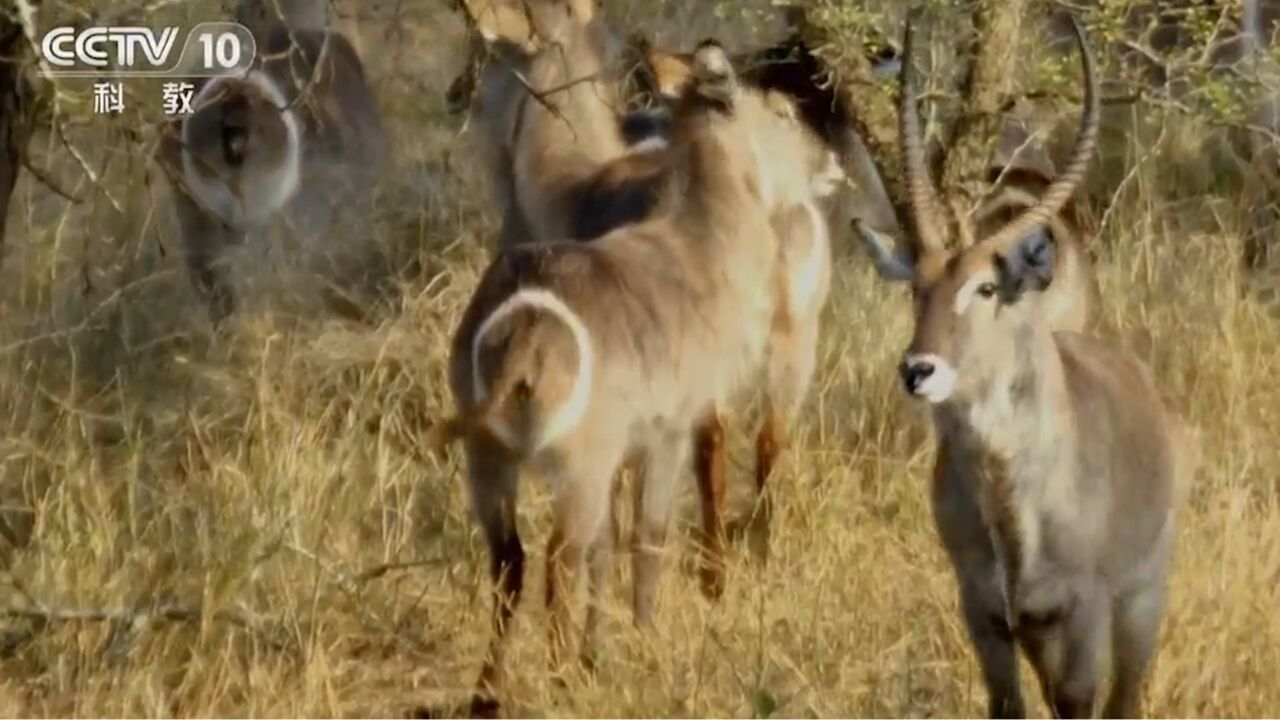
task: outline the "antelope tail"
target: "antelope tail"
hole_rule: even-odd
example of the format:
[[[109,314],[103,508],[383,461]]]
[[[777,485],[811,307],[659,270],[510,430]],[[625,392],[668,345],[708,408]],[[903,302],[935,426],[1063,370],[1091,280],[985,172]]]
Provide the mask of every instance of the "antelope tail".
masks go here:
[[[439,454],[455,443],[466,438],[489,433],[487,428],[491,415],[501,398],[491,397],[469,411],[463,411],[443,420],[429,429],[427,437],[427,449],[429,453]]]

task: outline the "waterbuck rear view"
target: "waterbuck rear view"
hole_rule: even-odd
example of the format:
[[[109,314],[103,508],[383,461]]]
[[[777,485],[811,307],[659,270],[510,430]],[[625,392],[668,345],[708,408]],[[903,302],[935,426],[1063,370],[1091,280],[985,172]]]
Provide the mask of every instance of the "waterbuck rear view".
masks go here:
[[[646,459],[635,502],[634,614],[641,627],[652,621],[658,573],[675,484],[688,461],[692,428],[735,392],[749,372],[759,367],[773,313],[771,291],[780,246],[769,215],[803,203],[814,193],[814,180],[829,169],[830,154],[787,113],[780,113],[758,93],[741,87],[722,48],[707,43],[698,50],[672,120],[668,153],[681,184],[680,205],[658,219],[622,228],[589,243],[523,243],[502,249],[486,272],[456,332],[450,362],[450,383],[460,414],[448,428],[465,442],[470,501],[490,547],[494,588],[494,639],[482,671],[473,710],[492,710],[502,664],[503,637],[523,586],[524,551],[516,529],[517,473],[525,468],[544,478],[554,494],[554,526],[547,548],[552,662],[558,665],[566,647],[567,622],[579,568],[587,561],[592,600],[588,607],[584,652],[589,652],[598,616],[594,601],[605,578],[610,533],[607,510],[617,468],[631,452]]]
[[[206,299],[215,320],[223,319],[234,307],[233,282],[220,265],[226,252],[262,231],[274,218],[283,218],[296,229],[305,246],[327,253],[336,233],[328,232],[337,220],[359,213],[383,170],[387,143],[378,106],[367,84],[360,59],[344,35],[321,29],[292,27],[275,20],[258,39],[261,62],[242,77],[216,77],[205,83],[194,97],[194,113],[185,119],[164,147],[164,159],[178,181],[174,194],[186,261],[193,280]]]
[[[900,128],[903,168],[910,195],[912,260],[902,262],[897,270],[912,282],[916,331],[900,367],[906,392],[931,402],[939,444],[931,496],[938,530],[956,572],[964,616],[981,666],[993,716],[1023,716],[1015,641],[1027,653],[1056,717],[1091,716],[1099,688],[1099,652],[1110,652],[1114,678],[1104,713],[1129,718],[1138,712],[1142,682],[1154,653],[1164,606],[1166,570],[1173,540],[1175,487],[1191,466],[1179,453],[1181,423],[1165,411],[1151,375],[1138,360],[1088,336],[1055,328],[1062,316],[1054,301],[1058,246],[1044,228],[1069,199],[1093,155],[1098,125],[1098,92],[1093,59],[1079,24],[1073,25],[1085,76],[1085,107],[1077,141],[1063,173],[1045,189],[1038,202],[996,228],[960,227],[973,241],[960,249],[948,249],[944,241],[953,229],[939,215],[942,208],[924,161],[914,93],[911,20],[907,24],[901,86]]]

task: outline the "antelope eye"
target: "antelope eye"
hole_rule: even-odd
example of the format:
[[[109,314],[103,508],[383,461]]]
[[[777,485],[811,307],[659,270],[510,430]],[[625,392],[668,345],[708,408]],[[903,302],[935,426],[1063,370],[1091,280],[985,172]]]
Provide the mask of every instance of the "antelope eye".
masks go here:
[[[994,283],[988,282],[980,285],[977,289],[977,293],[984,299],[989,299],[995,296],[997,288]]]

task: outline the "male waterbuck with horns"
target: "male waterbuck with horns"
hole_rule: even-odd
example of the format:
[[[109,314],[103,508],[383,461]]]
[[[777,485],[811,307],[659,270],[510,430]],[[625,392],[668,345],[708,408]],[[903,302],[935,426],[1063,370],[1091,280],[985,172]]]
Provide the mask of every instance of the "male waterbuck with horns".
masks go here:
[[[1063,173],[1045,189],[1038,202],[997,228],[976,228],[963,216],[947,222],[924,160],[911,62],[912,24],[908,19],[901,81],[900,130],[902,161],[909,196],[912,260],[899,262],[895,275],[912,283],[916,331],[900,367],[906,391],[931,403],[939,444],[931,495],[937,528],[957,574],[964,616],[983,671],[993,717],[1023,715],[1015,642],[1028,654],[1053,713],[1064,718],[1094,713],[1100,651],[1110,649],[1114,678],[1104,712],[1117,718],[1138,712],[1141,684],[1153,654],[1163,613],[1166,569],[1173,541],[1175,486],[1190,463],[1178,454],[1182,424],[1165,410],[1151,376],[1138,360],[1084,335],[1054,328],[1057,244],[1043,227],[1059,212],[1083,177],[1095,148],[1100,106],[1093,59],[1079,23],[1073,25],[1085,77],[1085,108],[1076,143]],[[949,250],[944,242],[953,231],[972,237],[969,245]]]
[[[208,302],[215,321],[223,318],[233,310],[233,289],[227,272],[216,266],[227,251],[259,233],[278,216],[291,223],[308,246],[325,253],[332,238],[310,243],[354,208],[361,208],[382,172],[387,143],[378,106],[367,83],[361,61],[346,37],[334,31],[306,26],[294,27],[278,20],[264,24],[258,37],[260,62],[243,76],[214,77],[199,88],[193,102],[194,111],[165,142],[164,159],[178,181],[174,194],[185,256],[191,277]]]
[[[609,538],[608,507],[617,468],[628,454],[641,453],[645,460],[635,505],[633,601],[636,622],[643,627],[652,621],[658,571],[676,480],[688,461],[691,428],[740,387],[746,375],[759,365],[772,314],[770,286],[774,280],[779,241],[769,221],[771,212],[804,204],[830,161],[829,153],[787,113],[778,113],[760,94],[740,85],[721,47],[703,44],[672,116],[668,153],[681,186],[680,204],[660,217],[624,227],[594,241],[520,244],[501,250],[484,275],[456,333],[450,361],[450,385],[460,412],[447,433],[465,441],[469,497],[489,545],[495,586],[494,638],[480,678],[475,710],[491,709],[501,667],[503,638],[523,586],[524,554],[516,528],[517,473],[526,468],[545,479],[553,492],[554,527],[547,548],[547,602],[550,607],[553,662],[558,664],[566,645],[565,630],[579,567],[588,559],[590,596],[583,649],[589,651],[597,621],[596,601],[606,576]]]

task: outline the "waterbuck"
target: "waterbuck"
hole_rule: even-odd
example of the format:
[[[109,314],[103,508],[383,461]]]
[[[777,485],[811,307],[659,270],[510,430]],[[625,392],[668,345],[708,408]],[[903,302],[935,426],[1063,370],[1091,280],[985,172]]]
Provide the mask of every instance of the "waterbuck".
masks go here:
[[[624,42],[611,32],[591,2],[559,0],[470,0],[462,5],[473,39],[466,68],[450,85],[449,100],[456,109],[469,108],[469,126],[485,161],[503,219],[502,244],[532,240],[593,239],[618,226],[643,219],[672,204],[659,155],[667,128],[665,112],[650,110],[621,111],[620,90],[626,81],[628,60],[650,57],[648,42],[636,35]],[[803,120],[843,158],[859,191],[841,188],[838,218],[856,216],[883,220],[875,227],[892,228],[891,208],[856,134],[847,126],[843,104],[814,77],[818,59],[793,38],[770,47],[741,54],[732,60],[750,86],[789,94],[798,106]],[[646,73],[633,73],[644,91],[660,96]],[[892,59],[883,59],[877,67],[891,67]]]
[[[769,289],[772,312],[760,374],[763,421],[756,435],[755,508],[743,524],[751,524],[759,555],[766,553],[772,505],[765,486],[787,442],[790,429],[809,388],[815,368],[821,316],[830,286],[831,256],[827,211],[819,203],[843,187],[846,176],[836,151],[817,132],[794,95],[774,90],[762,91],[764,102],[811,131],[812,141],[828,147],[827,165],[815,174],[809,199],[774,211],[769,221],[779,241],[774,276]],[[696,426],[695,469],[701,503],[704,555],[700,574],[705,595],[717,598],[723,591],[727,454],[724,412],[728,407],[719,407]],[[651,91],[669,105],[681,103],[681,94],[695,68],[693,55],[646,50],[645,65],[652,81]]]
[[[955,250],[946,247],[950,227],[938,216],[942,205],[925,166],[911,63],[913,32],[910,18],[905,33],[900,112],[902,163],[910,197],[912,258],[898,263],[897,274],[912,284],[916,330],[899,369],[907,393],[930,402],[939,443],[931,499],[938,530],[956,572],[964,617],[981,666],[993,717],[1023,716],[1015,641],[1027,653],[1056,717],[1092,715],[1099,684],[1098,653],[1110,652],[1114,677],[1105,708],[1107,716],[1130,717],[1138,713],[1142,681],[1155,650],[1164,606],[1166,570],[1173,540],[1175,485],[1191,466],[1178,452],[1182,425],[1165,410],[1149,371],[1135,358],[1087,335],[1055,328],[1058,244],[1045,230],[1045,222],[1057,215],[1084,175],[1095,147],[1100,110],[1093,57],[1078,22],[1072,25],[1085,76],[1085,108],[1070,162],[1034,204],[995,229],[964,228],[974,241]]]
[[[508,17],[508,27],[485,25],[484,16],[468,16],[492,52],[507,53],[486,65],[475,88],[471,122],[484,149],[503,211],[502,246],[533,240],[592,240],[616,228],[661,214],[674,206],[679,183],[670,171],[662,115],[637,111],[622,116],[620,133],[606,61],[607,32],[590,9],[547,2],[530,2],[530,13]],[[764,368],[765,421],[757,437],[757,491],[761,490],[778,457],[791,424],[810,383],[816,358],[819,319],[829,285],[830,257],[825,214],[812,200],[778,212],[770,220],[781,237],[776,277],[771,286],[775,315],[768,336]],[[725,422],[716,412],[696,429],[696,464],[702,508],[705,549],[702,576],[704,593],[715,598],[723,591],[723,507],[725,499]],[[654,52],[645,44],[633,41],[646,62],[655,93],[677,103],[692,69],[691,56]],[[823,173],[813,199],[839,190],[844,171],[834,163]],[[769,64],[757,66],[751,84],[782,86],[786,78],[765,71]],[[767,92],[765,101],[782,112],[796,112],[790,97]],[[556,40],[531,52],[520,51],[533,35]],[[760,503],[756,527],[768,530],[769,504]],[[814,128],[813,102],[801,102],[804,121]],[[752,60],[781,62],[775,52]]]
[[[620,120],[616,94],[618,49],[613,37],[588,0],[521,0],[526,12],[518,12],[501,2],[477,8],[470,2],[464,9],[474,37],[468,67],[449,91],[455,105],[470,97],[469,126],[488,171],[497,204],[503,214],[499,246],[531,241],[588,240],[650,216],[670,188],[662,181],[661,141],[645,144],[633,135],[649,116],[637,115],[628,123]],[[640,130],[643,137],[654,138],[654,126]]]
[[[205,298],[215,321],[226,317],[234,307],[232,285],[225,271],[215,266],[226,251],[262,231],[274,218],[284,218],[308,241],[321,234],[345,213],[360,208],[383,171],[387,143],[378,106],[365,78],[362,63],[345,37],[332,31],[289,27],[277,20],[258,38],[260,62],[243,76],[216,77],[203,84],[194,97],[193,111],[164,142],[163,158],[178,182],[174,194],[186,263],[193,280]]]
[[[780,113],[759,93],[741,86],[723,49],[709,41],[698,49],[673,114],[667,150],[682,182],[679,206],[646,222],[625,226],[591,242],[518,243],[500,250],[481,280],[455,334],[450,361],[450,385],[459,411],[446,433],[465,442],[468,494],[491,551],[491,574],[495,584],[494,637],[480,677],[473,711],[493,709],[507,627],[523,586],[524,554],[516,526],[517,473],[527,468],[543,478],[554,494],[554,524],[547,550],[547,595],[553,663],[558,665],[567,644],[565,631],[579,568],[588,560],[590,595],[583,648],[589,652],[597,622],[596,601],[605,578],[610,532],[606,518],[616,472],[625,457],[635,452],[645,458],[635,504],[633,611],[638,625],[652,622],[658,573],[676,481],[688,460],[692,428],[740,389],[748,374],[759,367],[774,312],[771,293],[780,248],[769,215],[805,203],[814,193],[814,180],[828,169],[831,156],[790,114]]]

